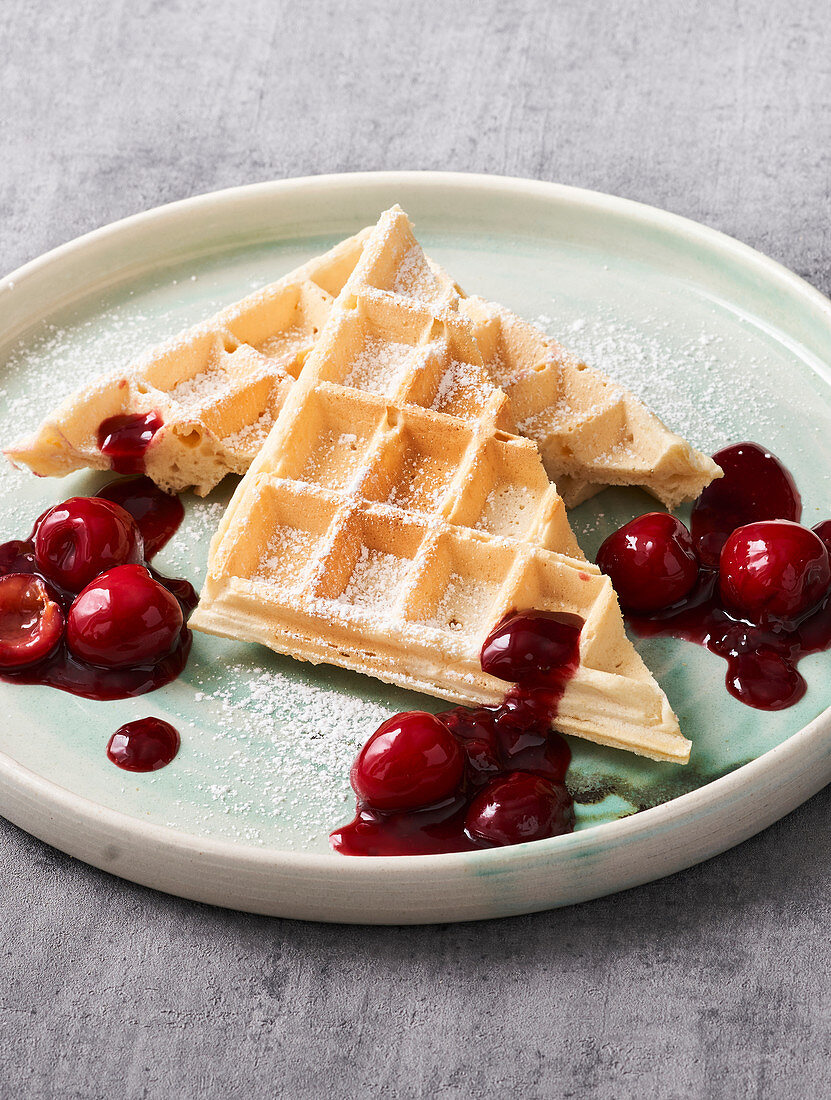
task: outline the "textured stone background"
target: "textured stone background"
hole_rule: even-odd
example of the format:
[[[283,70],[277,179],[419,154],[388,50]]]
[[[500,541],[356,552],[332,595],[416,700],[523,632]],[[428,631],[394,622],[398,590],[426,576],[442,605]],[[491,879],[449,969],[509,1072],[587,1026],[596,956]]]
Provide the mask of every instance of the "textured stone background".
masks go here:
[[[674,878],[578,908],[479,926],[369,930],[296,924],[212,910],[123,883],[72,861],[1,822],[0,1097],[655,1097],[804,1097],[826,1091],[831,1041],[828,835],[829,791],[735,851]],[[783,261],[827,292],[831,286],[831,39],[827,2],[667,0],[306,1],[264,0],[1,0],[0,5],[0,258],[5,271],[86,230],[159,203],[230,185],[281,176],[375,168],[438,168],[534,176],[608,191],[668,208],[727,231]]]

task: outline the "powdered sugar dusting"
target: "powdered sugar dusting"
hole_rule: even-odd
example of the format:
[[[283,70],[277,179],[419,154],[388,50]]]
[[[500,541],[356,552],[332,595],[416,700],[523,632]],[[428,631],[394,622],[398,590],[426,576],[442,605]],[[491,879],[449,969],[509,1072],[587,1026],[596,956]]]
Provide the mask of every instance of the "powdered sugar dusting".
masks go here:
[[[426,259],[420,246],[415,243],[399,261],[392,289],[394,293],[428,303],[436,297],[439,284],[437,279],[427,264]]]
[[[367,439],[351,432],[343,432],[334,428],[321,433],[308,453],[301,475],[302,480],[313,482],[334,489],[344,489],[353,481],[359,481],[359,472],[362,468],[362,458]]]
[[[306,570],[321,539],[310,531],[281,524],[274,529],[254,574],[256,578],[266,579],[280,588],[289,588],[296,584],[299,578]]]
[[[374,393],[391,394],[396,388],[396,384],[406,370],[413,355],[413,346],[403,343],[385,340],[375,337],[369,337],[351,363],[343,382],[345,386]]]
[[[554,328],[546,314],[535,320],[591,367],[603,372],[636,395],[673,430],[680,433],[699,449],[709,454],[729,441],[745,437],[751,418],[761,433],[776,422],[770,415],[771,399],[760,387],[753,367],[756,358],[748,355],[740,370],[731,373],[724,370],[726,350],[723,336],[698,330],[685,335],[676,322],[660,317],[646,317],[638,326],[623,321],[599,305],[596,313],[572,320],[567,326]],[[572,412],[563,408],[564,418]]]
[[[346,687],[324,686],[316,675],[289,661],[284,668],[267,667],[270,655],[265,654],[259,669],[240,661],[223,662],[221,677],[208,665],[197,674],[195,700],[196,713],[204,715],[203,730],[215,730],[203,744],[204,732],[193,729],[189,739],[190,752],[197,758],[196,787],[199,802],[213,808],[213,830],[253,843],[272,842],[285,828],[292,847],[326,850],[326,832],[351,816],[352,793],[348,785],[349,768],[358,750],[379,724],[396,711],[396,705],[386,705],[368,693],[363,697]],[[171,810],[188,810],[185,799],[174,798]]]
[[[169,393],[172,399],[187,406],[202,407],[230,389],[231,382],[226,372],[220,368],[215,368],[198,374],[177,384]]]
[[[362,546],[360,553],[344,591],[339,598],[339,602],[378,610],[387,613],[391,612],[408,572],[411,563],[407,560],[388,553]]]
[[[290,362],[300,350],[310,345],[313,338],[308,329],[302,326],[295,326],[276,332],[256,346],[256,350],[264,357],[270,359],[274,358]]]
[[[490,615],[492,601],[498,586],[487,583],[474,577],[466,577],[453,572],[449,577],[433,614],[425,620],[425,625],[463,635],[473,632],[479,624]]]
[[[471,364],[453,360],[441,378],[431,407],[434,411],[449,412],[457,402],[480,404],[484,403],[484,395],[494,388],[482,379],[481,371]]]
[[[406,451],[392,487],[386,501],[389,506],[421,512],[432,513],[436,511],[447,489],[454,472],[450,464],[434,456],[425,455],[415,449]]]
[[[224,437],[223,441],[230,450],[254,455],[259,449],[275,422],[275,414],[271,409],[267,409],[257,420],[241,428],[235,433]]]

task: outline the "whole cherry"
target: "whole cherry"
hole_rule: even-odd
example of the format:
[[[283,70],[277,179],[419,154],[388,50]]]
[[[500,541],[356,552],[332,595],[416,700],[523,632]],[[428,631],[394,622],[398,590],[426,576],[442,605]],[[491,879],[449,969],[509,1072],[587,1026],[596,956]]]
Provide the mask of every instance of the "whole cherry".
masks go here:
[[[684,598],[694,586],[698,573],[698,559],[689,530],[675,517],[667,513],[655,512],[640,516],[621,527],[605,540],[597,554],[597,566],[610,578],[621,603],[626,609],[638,613],[649,613],[668,607]]]
[[[831,563],[826,545],[818,534],[799,524],[788,520],[770,520],[745,525],[731,534],[721,551],[719,584],[722,598],[726,604],[743,616],[758,624],[774,621],[794,622],[813,610],[827,593],[831,584]]]
[[[563,785],[552,783],[537,775],[518,771],[492,781],[478,794],[471,804],[465,820],[466,829],[471,837],[496,845],[504,846],[551,837],[570,831],[574,821],[573,800]]]
[[[73,654],[95,665],[114,668],[156,663],[170,653],[178,640],[183,624],[183,614],[177,599],[153,578],[145,567],[131,564],[119,566],[104,573],[92,582],[77,596],[69,610],[67,625],[67,643]]]
[[[415,711],[396,715],[384,722],[372,735],[355,760],[351,772],[351,783],[359,798],[379,810],[390,812],[416,809],[444,800],[453,794],[460,785],[464,770],[464,756],[459,743],[444,723],[431,713]]]
[[[49,656],[58,646],[64,632],[64,614],[42,578],[26,573],[11,573],[0,577],[0,668],[11,669],[32,664]]]
[[[73,592],[78,592],[99,574],[116,566],[141,563],[143,559],[143,544],[140,532],[133,518],[117,504],[98,498],[73,497],[49,510],[39,522],[35,539],[35,557],[38,567],[51,581]]]

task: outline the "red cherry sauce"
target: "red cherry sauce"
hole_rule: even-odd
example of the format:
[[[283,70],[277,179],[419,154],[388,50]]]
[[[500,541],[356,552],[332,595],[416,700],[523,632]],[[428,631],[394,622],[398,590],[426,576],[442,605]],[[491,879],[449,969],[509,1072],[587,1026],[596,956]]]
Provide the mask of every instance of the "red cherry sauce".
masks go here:
[[[111,469],[122,474],[142,474],[145,468],[145,454],[155,435],[163,425],[162,417],[155,411],[142,414],[122,414],[107,418],[99,426],[97,436],[99,450],[110,459]]]
[[[749,523],[773,519],[799,521],[802,509],[800,496],[790,472],[768,451],[755,443],[739,443],[717,452],[712,458],[724,469],[724,477],[706,488],[693,507],[691,530],[702,564],[696,584],[686,598],[667,608],[647,615],[627,613],[627,621],[643,636],[667,635],[698,643],[727,660],[726,685],[730,694],[747,705],[762,710],[781,710],[794,704],[805,695],[806,683],[796,666],[801,657],[831,647],[831,598],[828,594],[814,611],[797,623],[772,622],[760,626],[747,621],[726,606],[719,592],[718,560],[722,548],[734,530]],[[814,528],[831,549],[831,520]]]
[[[106,751],[109,759],[120,768],[134,772],[145,772],[157,770],[169,764],[176,756],[180,747],[180,735],[174,727],[163,720],[152,716],[127,723],[119,728],[109,740]]]
[[[569,832],[574,826],[573,802],[564,782],[571,755],[565,739],[551,729],[565,686],[579,665],[579,640],[583,622],[579,617],[538,611],[512,612],[489,634],[480,653],[483,672],[514,682],[500,707],[456,708],[437,714],[464,751],[464,771],[455,791],[442,801],[416,809],[382,810],[359,798],[355,819],[330,835],[331,846],[341,854],[358,856],[419,855],[479,850]]]
[[[185,666],[192,643],[191,633],[184,624],[174,649],[158,662],[122,668],[102,668],[80,659],[68,650],[65,634],[57,647],[44,659],[20,668],[2,668],[0,678],[6,681],[34,685],[48,685],[82,697],[98,700],[111,700],[136,696],[155,690],[177,678]],[[116,481],[103,489],[101,494],[131,512],[134,493],[141,504],[134,505],[141,514],[136,517],[142,531],[146,528],[151,531],[149,558],[173,533],[182,515],[165,494],[158,492],[158,515],[150,502],[155,498],[144,485],[125,488],[123,481]],[[40,519],[28,539],[10,541],[0,545],[0,575],[27,574],[40,578],[66,618],[78,593],[58,586],[40,572],[34,554],[34,537]],[[174,596],[181,606],[185,623],[198,602],[197,595],[188,581],[164,577],[148,566],[151,575]]]
[[[116,479],[103,487],[96,495],[121,506],[133,517],[143,537],[145,557],[148,561],[160,551],[178,529],[184,517],[184,508],[179,496],[163,492],[147,476],[134,476]]]

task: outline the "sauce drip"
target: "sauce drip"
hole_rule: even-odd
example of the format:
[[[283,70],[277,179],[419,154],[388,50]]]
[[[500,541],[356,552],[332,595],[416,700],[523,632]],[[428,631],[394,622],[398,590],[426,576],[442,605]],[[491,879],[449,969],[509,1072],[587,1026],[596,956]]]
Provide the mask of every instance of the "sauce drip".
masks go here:
[[[134,476],[117,479],[104,486],[96,495],[121,506],[133,517],[143,537],[145,556],[148,561],[164,547],[179,527],[184,517],[184,508],[179,496],[163,492],[147,476]]]
[[[460,744],[465,758],[463,777],[454,794],[438,803],[414,810],[382,811],[359,799],[355,819],[330,835],[331,846],[341,854],[366,856],[435,854],[483,849],[506,843],[504,839],[493,842],[470,831],[471,815],[491,789],[497,802],[506,780],[539,778],[535,794],[546,802],[545,836],[557,835],[574,829],[573,801],[563,785],[571,754],[565,739],[551,729],[563,692],[579,663],[579,640],[583,621],[575,616],[536,611],[509,614],[487,637],[480,657],[485,673],[516,681],[499,707],[457,708],[436,714]],[[514,843],[538,838],[534,832],[537,803],[527,798],[514,804],[495,805]]]
[[[827,597],[817,610],[795,627],[780,625],[757,626],[740,619],[725,606],[719,595],[717,570],[702,568],[697,584],[687,598],[666,611],[647,616],[627,615],[627,621],[640,636],[672,636],[702,645],[727,661],[726,686],[729,693],[746,705],[762,710],[781,710],[798,702],[805,694],[807,684],[796,666],[803,656],[828,649],[831,645],[831,600]]]
[[[107,418],[99,426],[97,436],[99,450],[109,458],[112,470],[122,474],[142,474],[145,468],[145,454],[155,435],[163,425],[163,420],[157,412],[153,411],[143,414],[122,414]]]
[[[111,762],[125,770],[135,772],[147,772],[157,770],[169,764],[176,756],[180,747],[180,735],[174,727],[165,721],[155,717],[147,717],[124,724],[113,734],[107,745],[106,753]]]

